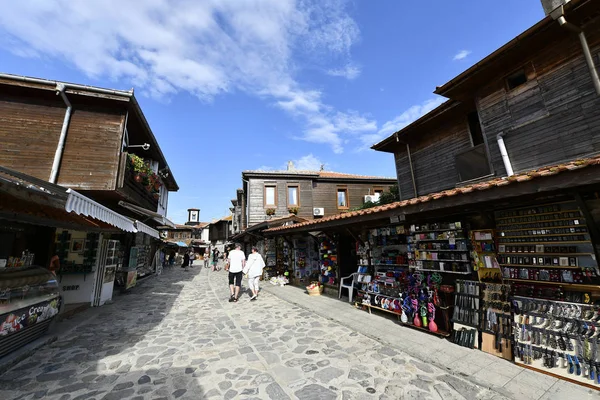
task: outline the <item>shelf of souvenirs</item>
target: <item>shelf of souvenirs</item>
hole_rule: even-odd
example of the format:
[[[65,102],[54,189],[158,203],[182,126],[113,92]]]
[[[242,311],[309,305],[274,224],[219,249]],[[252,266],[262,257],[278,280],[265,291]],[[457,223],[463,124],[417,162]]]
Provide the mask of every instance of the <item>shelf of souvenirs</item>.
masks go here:
[[[420,239],[414,238],[414,241],[411,243],[428,242],[448,242],[452,240],[457,241],[467,241],[470,239],[462,237],[458,238],[451,237],[453,238],[446,238],[426,239]]]
[[[402,267],[407,267],[410,265],[408,264],[394,264],[380,263],[376,263],[372,265],[376,267],[387,267],[391,268]]]
[[[524,245],[530,245],[551,244],[558,245],[579,244],[590,244],[592,243],[588,240],[566,241],[535,241],[525,242],[507,241],[503,241],[504,238],[500,238],[500,245],[513,245],[517,244]]]
[[[583,267],[575,266],[571,266],[549,265],[545,265],[525,264],[499,264],[500,266],[505,267],[514,267],[533,268],[544,269],[548,268],[569,269],[580,269]]]
[[[568,213],[573,214],[565,219],[574,218],[578,218],[581,214],[580,210],[576,209],[572,209],[570,210],[557,210],[549,212],[537,213],[519,215],[496,217],[496,220],[516,219],[523,218],[531,218],[552,215],[564,214]]]
[[[467,250],[447,249],[432,249],[420,248],[418,249],[413,249],[413,251],[425,252],[430,253],[450,252],[454,252],[469,253],[470,251],[471,250]]]
[[[410,231],[410,234],[425,233],[429,233],[448,232],[462,232],[463,230],[462,228],[458,229],[454,228],[456,229],[438,229],[420,230]]]
[[[414,261],[419,261],[438,262],[445,262],[454,263],[452,262],[461,263],[471,263],[471,260],[466,260],[460,259],[462,260],[454,259],[430,259],[417,258],[413,259],[410,260]]]
[[[441,270],[429,269],[414,267],[416,271],[431,272],[445,273],[452,274],[468,275],[472,273],[471,271],[453,271]]]
[[[521,254],[521,255],[525,254],[532,255],[538,255],[545,256],[543,255],[552,256],[591,256],[594,254],[592,253],[570,253],[566,252],[562,253],[558,253],[532,252],[497,252],[498,255],[516,255]]]
[[[561,286],[584,289],[593,290],[600,290],[600,285],[583,284],[577,283],[569,283],[549,281],[534,280],[511,278],[502,278],[505,280],[524,283],[533,284],[543,284]]]

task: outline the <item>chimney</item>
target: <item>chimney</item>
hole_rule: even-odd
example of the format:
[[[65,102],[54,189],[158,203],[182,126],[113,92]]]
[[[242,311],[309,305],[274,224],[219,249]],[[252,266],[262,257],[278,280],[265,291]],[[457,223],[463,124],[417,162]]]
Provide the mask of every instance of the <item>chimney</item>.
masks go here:
[[[320,171],[324,171],[324,164],[321,164],[320,167]]]
[[[288,161],[287,168],[288,171],[291,171],[295,170],[295,169],[293,161]]]

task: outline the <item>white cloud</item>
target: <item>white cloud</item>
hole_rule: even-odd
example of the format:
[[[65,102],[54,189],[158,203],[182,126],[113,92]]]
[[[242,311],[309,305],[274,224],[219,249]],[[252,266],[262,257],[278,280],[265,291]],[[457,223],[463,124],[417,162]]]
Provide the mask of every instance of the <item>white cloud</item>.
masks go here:
[[[319,171],[322,164],[323,166],[326,164],[312,154],[307,154],[309,155],[304,156],[299,159],[294,161],[295,168],[298,170],[307,171]]]
[[[436,98],[429,99],[420,104],[412,106],[393,119],[384,123],[382,127],[376,132],[362,135],[360,137],[362,144],[361,150],[366,149],[394,133],[400,130],[434,109],[446,101],[447,99],[440,97],[434,97]]]
[[[471,51],[469,50],[462,50],[458,52],[453,58],[454,61],[457,61],[465,59],[467,56],[471,54]]]
[[[144,94],[158,98],[185,91],[193,94],[204,101],[210,101],[219,94],[242,91],[261,97],[300,119],[307,126],[300,139],[330,145],[336,153],[342,152],[345,130],[350,122],[353,132],[372,131],[374,122],[350,112],[339,112],[322,102],[323,93],[303,86],[294,75],[306,63],[311,67],[316,64],[325,71],[331,70],[331,65],[347,65],[339,73],[349,79],[355,78],[361,71],[350,61],[350,47],[359,40],[360,33],[357,25],[347,11],[349,0],[205,0],[143,0],[138,1],[102,0],[73,1],[69,0],[11,1],[3,6],[0,15],[0,45],[22,57],[48,57],[64,61],[93,78],[108,78],[132,83]]]
[[[325,167],[327,164],[316,157],[311,153],[300,158],[299,159],[291,160],[293,162],[295,170],[308,171],[319,171],[322,165]],[[256,169],[266,171],[282,171],[287,169],[288,164],[286,163],[277,168],[272,167],[264,165]]]
[[[332,69],[327,71],[327,75],[338,77],[343,77],[349,80],[354,80],[360,75],[361,71],[360,67],[355,65],[349,64],[342,68]]]

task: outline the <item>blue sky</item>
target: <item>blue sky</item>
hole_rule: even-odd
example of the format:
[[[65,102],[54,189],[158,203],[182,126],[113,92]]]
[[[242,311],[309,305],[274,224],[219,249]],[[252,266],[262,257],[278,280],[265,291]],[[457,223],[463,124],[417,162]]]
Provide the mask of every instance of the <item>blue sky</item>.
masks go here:
[[[187,208],[200,208],[203,222],[225,216],[241,180],[241,170],[265,168],[280,169],[291,159],[302,169],[315,169],[324,163],[327,170],[368,175],[395,176],[393,155],[368,150],[369,146],[396,131],[444,101],[431,92],[544,17],[540,1],[506,0],[500,5],[494,1],[304,0],[224,0],[220,1],[162,0],[92,0],[81,2],[62,0],[22,0],[4,5],[0,18],[0,71],[10,73],[119,89],[135,88],[136,95],[180,186],[180,191],[170,195],[169,216],[177,222],[185,222]]]

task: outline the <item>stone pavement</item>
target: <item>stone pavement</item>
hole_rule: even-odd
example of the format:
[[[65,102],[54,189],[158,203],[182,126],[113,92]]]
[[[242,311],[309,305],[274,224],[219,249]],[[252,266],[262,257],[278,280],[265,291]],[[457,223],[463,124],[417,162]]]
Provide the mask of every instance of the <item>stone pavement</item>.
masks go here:
[[[187,272],[179,268],[165,270],[163,275],[145,281],[130,294],[117,297],[113,304],[89,310],[78,317],[80,324],[62,334],[58,339],[0,376],[0,399],[54,399],[69,400],[92,399],[299,399],[303,400],[366,399],[476,399],[598,398],[598,394],[522,369],[513,377],[508,377],[493,357],[488,366],[478,363],[477,352],[461,348],[439,339],[401,327],[388,319],[356,310],[346,303],[324,297],[310,297],[293,287],[269,287],[252,303],[246,295],[237,303],[229,303],[225,271],[214,272],[196,267]],[[511,381],[523,388],[524,392],[511,392],[508,386],[499,386],[502,380]],[[443,365],[455,352],[461,355],[449,371]],[[464,372],[459,368],[471,368],[472,372]]]

